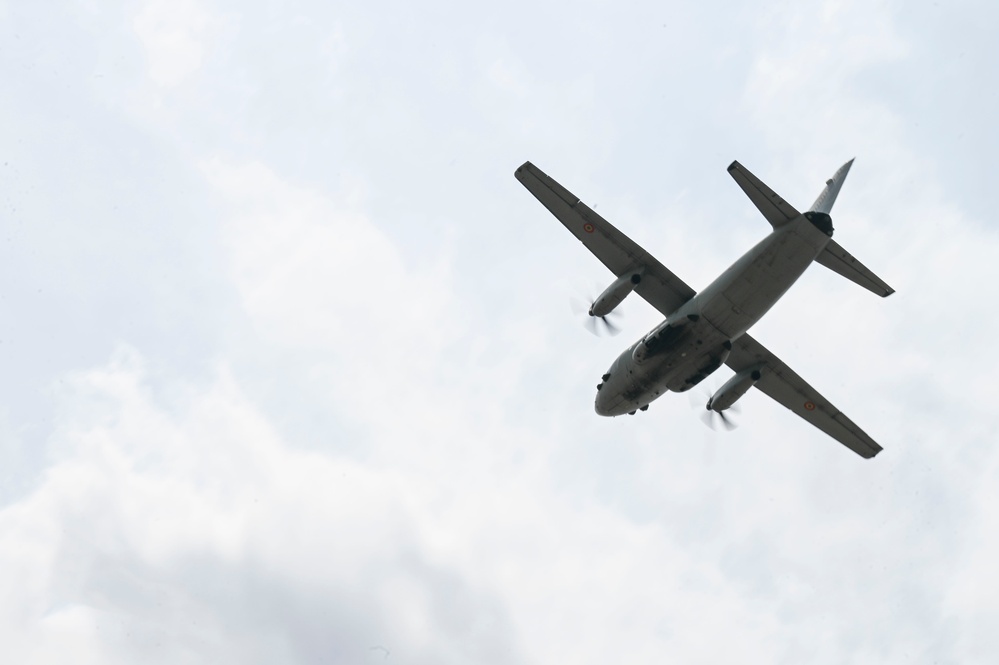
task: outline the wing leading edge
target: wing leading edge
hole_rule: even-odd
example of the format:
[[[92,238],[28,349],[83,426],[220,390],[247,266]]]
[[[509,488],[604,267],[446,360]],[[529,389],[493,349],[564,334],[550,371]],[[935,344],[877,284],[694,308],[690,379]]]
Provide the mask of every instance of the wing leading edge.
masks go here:
[[[634,290],[664,315],[668,316],[694,296],[696,292],[650,254],[586,205],[581,200],[528,161],[515,171],[515,177],[579,240],[618,277],[639,267],[644,268],[643,279]]]
[[[883,448],[778,358],[749,335],[745,334],[733,342],[733,349],[725,364],[737,372],[754,367],[761,368],[762,377],[754,386],[802,418],[863,457],[872,458]]]

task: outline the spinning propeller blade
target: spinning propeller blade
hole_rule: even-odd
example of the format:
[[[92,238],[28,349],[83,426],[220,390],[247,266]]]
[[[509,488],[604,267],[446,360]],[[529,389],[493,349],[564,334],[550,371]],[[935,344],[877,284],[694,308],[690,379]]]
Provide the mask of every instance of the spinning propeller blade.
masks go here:
[[[724,411],[716,411],[708,407],[714,391],[703,390],[702,394],[705,401],[703,410],[701,412],[700,418],[703,423],[713,430],[717,431],[719,422],[726,431],[732,431],[738,427],[738,422],[725,412],[733,414],[739,413],[739,408],[736,403]],[[700,408],[694,402],[695,398],[692,390],[691,397],[691,404],[692,408]],[[701,388],[707,388],[702,384]]]
[[[570,307],[574,315],[579,316],[585,316],[584,325],[592,334],[599,336],[608,335],[613,336],[618,334],[621,330],[620,326],[615,324],[611,319],[622,316],[617,312],[613,311],[602,317],[593,316],[589,314],[594,298],[588,298],[582,300],[575,298],[570,298]]]
[[[725,411],[718,412],[707,408],[701,415],[701,420],[709,427],[713,430],[717,430],[717,424],[720,420],[722,426],[728,431],[731,431],[738,427],[738,423],[729,416],[726,415],[726,411],[730,411],[734,413],[738,412],[737,407],[733,406]]]

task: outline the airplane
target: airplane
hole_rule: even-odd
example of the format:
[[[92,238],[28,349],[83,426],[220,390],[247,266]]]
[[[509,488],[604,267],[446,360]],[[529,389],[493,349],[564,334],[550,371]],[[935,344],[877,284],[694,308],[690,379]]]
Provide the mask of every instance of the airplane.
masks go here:
[[[772,231],[698,294],[655,258],[528,160],[516,170],[515,177],[616,276],[613,282],[592,302],[587,315],[603,321],[631,292],[636,292],[665,316],[665,320],[626,349],[601,377],[595,400],[595,413],[610,417],[647,410],[651,402],[668,392],[687,392],[724,364],[736,373],[707,400],[706,411],[720,416],[753,386],[864,458],[872,458],[883,448],[771,352],[746,332],[776,303],[813,262],[817,262],[884,298],[895,291],[833,240],[831,210],[854,159],[849,160],[831,177],[810,209],[801,214],[736,160],[727,171],[773,227]]]

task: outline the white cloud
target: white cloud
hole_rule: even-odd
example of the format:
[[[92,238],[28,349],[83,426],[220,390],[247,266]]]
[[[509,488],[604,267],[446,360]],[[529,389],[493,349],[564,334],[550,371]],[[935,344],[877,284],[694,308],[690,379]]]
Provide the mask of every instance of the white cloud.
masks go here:
[[[134,28],[146,52],[148,77],[155,85],[167,89],[181,85],[201,68],[212,32],[214,20],[211,14],[200,0],[150,0],[134,18]]]
[[[353,191],[332,201],[324,193],[290,185],[262,164],[232,165],[216,159],[204,164],[205,174],[234,208],[233,218],[225,224],[231,250],[233,278],[243,296],[246,309],[268,339],[288,345],[334,349],[352,347],[356,353],[367,340],[370,352],[394,354],[409,348],[408,337],[428,328],[446,306],[441,282],[443,265],[432,266],[437,272],[422,274],[406,270],[401,254],[383,232],[358,211],[358,196]],[[398,326],[413,328],[404,335],[396,335]],[[424,341],[441,336],[433,332]]]
[[[410,480],[393,471],[379,471],[327,455],[288,450],[223,371],[208,388],[174,386],[169,400],[153,393],[137,353],[123,350],[111,365],[77,375],[63,393],[63,419],[54,439],[58,453],[41,486],[28,498],[1,511],[4,568],[18,573],[8,578],[3,626],[8,653],[23,654],[22,663],[68,654],[71,647],[105,662],[128,662],[137,655],[153,662],[326,662],[367,658],[370,645],[385,641],[395,653],[418,661],[452,653],[455,657],[483,641],[511,654],[502,613],[490,608],[490,599],[430,558],[412,514]],[[472,635],[450,615],[461,610],[495,618]],[[448,639],[461,639],[460,647],[449,646]]]

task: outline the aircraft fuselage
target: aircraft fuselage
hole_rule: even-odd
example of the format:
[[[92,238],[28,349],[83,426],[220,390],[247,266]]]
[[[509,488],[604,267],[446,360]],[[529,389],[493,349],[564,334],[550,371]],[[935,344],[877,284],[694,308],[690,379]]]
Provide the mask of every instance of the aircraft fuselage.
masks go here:
[[[667,391],[680,392],[688,390],[716,370],[724,361],[733,342],[759,320],[799,278],[826,246],[832,236],[832,225],[828,214],[809,212],[776,229],[739,259],[708,286],[671,314],[659,325],[628,348],[614,361],[597,391],[594,410],[601,416],[616,416],[642,409]]]

